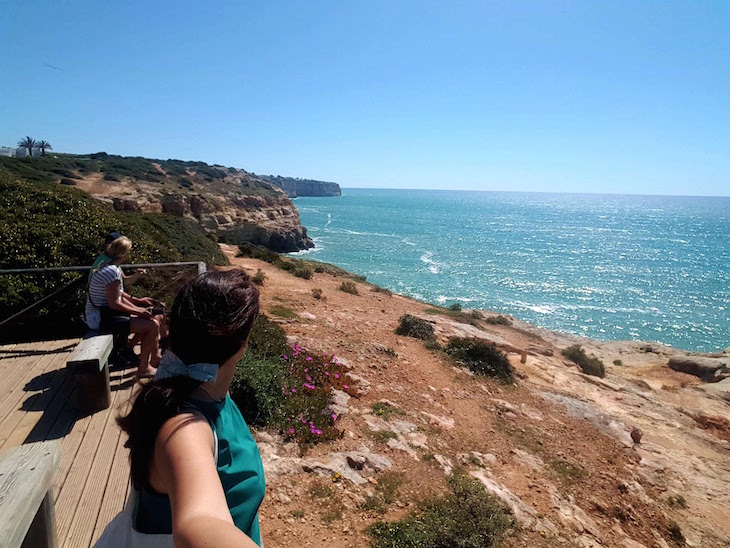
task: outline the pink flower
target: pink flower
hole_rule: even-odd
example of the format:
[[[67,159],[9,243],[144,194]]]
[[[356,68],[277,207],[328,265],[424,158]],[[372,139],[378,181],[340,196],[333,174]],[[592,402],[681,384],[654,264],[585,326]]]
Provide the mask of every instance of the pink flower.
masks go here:
[[[329,376],[329,372],[326,372],[326,370],[324,374],[327,376]]]
[[[312,357],[311,356],[307,356],[306,359],[306,361],[312,361]]]
[[[315,431],[316,435],[322,435],[322,431],[318,429]]]
[[[305,419],[301,419],[301,422],[304,424],[306,424],[306,420]]]
[[[286,360],[288,360],[288,356],[287,355],[283,355],[283,359]]]
[[[345,389],[349,389],[349,385],[343,385],[344,390]]]
[[[311,382],[312,381],[312,377],[310,376],[305,377],[307,378],[307,380]]]
[[[339,379],[339,374],[337,373],[335,373],[334,376],[336,379]]]
[[[296,393],[296,388],[291,388],[291,392],[294,393]]]
[[[295,432],[294,428],[290,428],[289,431],[290,434],[294,434]]]
[[[307,373],[308,371],[307,367],[306,369],[305,367],[304,372]]]
[[[333,420],[336,420],[337,418],[337,414],[334,413],[333,412],[331,416]]]

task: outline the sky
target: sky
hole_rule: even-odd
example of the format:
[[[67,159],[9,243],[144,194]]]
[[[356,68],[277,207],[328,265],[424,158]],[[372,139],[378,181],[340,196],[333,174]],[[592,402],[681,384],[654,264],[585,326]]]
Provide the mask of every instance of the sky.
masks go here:
[[[226,2],[61,0],[29,2],[0,1],[0,145],[12,145],[26,135],[52,142],[55,151],[78,153],[104,151],[115,154],[206,161],[256,172],[334,181],[345,187],[415,188],[661,194],[730,195],[730,1],[445,1],[411,0]]]

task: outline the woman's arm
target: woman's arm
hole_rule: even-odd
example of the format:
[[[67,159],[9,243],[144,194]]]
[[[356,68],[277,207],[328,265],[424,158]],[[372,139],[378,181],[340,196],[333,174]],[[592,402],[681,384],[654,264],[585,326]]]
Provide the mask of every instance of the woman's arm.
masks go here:
[[[205,546],[259,548],[252,540],[234,525],[214,461],[214,439],[209,423],[201,416],[187,413],[177,416],[167,421],[158,434],[150,474],[150,481],[155,489],[169,496],[172,512],[173,539],[176,547],[196,548]]]
[[[136,306],[123,297],[123,293],[120,291],[121,287],[121,283],[119,280],[115,280],[106,285],[105,289],[107,301],[110,308],[114,310],[145,318],[152,318],[151,314],[147,309]]]

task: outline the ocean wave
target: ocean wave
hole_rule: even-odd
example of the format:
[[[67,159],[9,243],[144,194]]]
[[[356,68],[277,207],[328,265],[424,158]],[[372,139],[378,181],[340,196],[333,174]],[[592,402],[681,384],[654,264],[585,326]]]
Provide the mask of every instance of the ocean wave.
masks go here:
[[[326,222],[325,227],[329,226],[331,224],[332,218],[331,213],[329,213],[327,214],[328,218],[327,223]]]
[[[420,260],[425,264],[426,264],[430,272],[434,274],[438,274],[440,272],[440,268],[445,266],[445,265],[432,259],[434,252],[428,251],[421,255]]]
[[[407,245],[415,247],[417,244],[405,238],[401,240],[401,243],[403,243]]]

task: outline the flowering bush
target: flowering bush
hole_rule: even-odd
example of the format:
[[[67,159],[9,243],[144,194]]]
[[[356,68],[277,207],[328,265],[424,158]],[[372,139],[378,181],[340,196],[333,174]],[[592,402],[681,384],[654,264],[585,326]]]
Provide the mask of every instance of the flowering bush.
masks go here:
[[[337,389],[347,391],[351,390],[346,367],[333,356],[323,355],[313,355],[303,350],[299,345],[291,345],[291,352],[283,356],[286,375],[282,392],[285,398],[283,409],[283,428],[285,437],[307,444],[339,438],[342,434],[336,427],[337,415],[331,411],[330,406],[332,402],[332,390]]]
[[[330,410],[333,388],[352,393],[355,388],[347,373],[348,368],[333,356],[308,353],[297,344],[287,346],[285,334],[281,328],[262,314],[257,320],[249,344],[249,348],[236,369],[230,392],[248,424],[258,426],[279,428],[287,439],[309,444],[338,438],[342,435],[335,425],[339,417]]]

